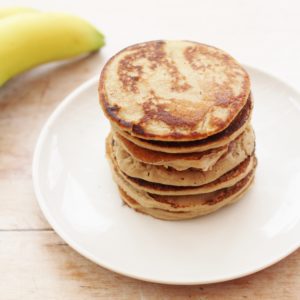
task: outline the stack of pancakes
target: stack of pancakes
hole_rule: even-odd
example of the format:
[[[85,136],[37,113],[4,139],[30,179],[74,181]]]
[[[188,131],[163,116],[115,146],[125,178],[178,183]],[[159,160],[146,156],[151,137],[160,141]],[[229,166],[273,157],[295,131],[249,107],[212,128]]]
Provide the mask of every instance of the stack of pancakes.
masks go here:
[[[174,220],[187,219],[210,213],[241,198],[253,181],[256,164],[255,152],[255,137],[250,122],[253,105],[250,89],[249,76],[239,63],[226,53],[219,49],[199,43],[187,41],[151,41],[126,48],[110,59],[105,66],[100,77],[99,92],[100,103],[111,124],[112,129],[107,139],[106,148],[114,178],[119,188],[122,199],[129,206],[139,211],[161,219]]]

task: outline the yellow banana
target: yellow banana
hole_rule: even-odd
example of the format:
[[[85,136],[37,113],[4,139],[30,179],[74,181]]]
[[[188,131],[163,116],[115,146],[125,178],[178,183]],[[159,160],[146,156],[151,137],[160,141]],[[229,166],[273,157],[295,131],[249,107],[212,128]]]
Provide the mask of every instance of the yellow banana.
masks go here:
[[[104,45],[104,36],[91,25],[87,22],[78,17],[60,13],[39,13],[35,14],[19,14],[0,20],[0,87],[8,80],[18,74],[35,66],[51,61],[69,58],[85,53],[97,50]]]
[[[6,8],[0,8],[0,19],[8,17],[14,15],[22,13],[34,13],[38,12],[38,11],[32,8],[20,7],[8,7]]]

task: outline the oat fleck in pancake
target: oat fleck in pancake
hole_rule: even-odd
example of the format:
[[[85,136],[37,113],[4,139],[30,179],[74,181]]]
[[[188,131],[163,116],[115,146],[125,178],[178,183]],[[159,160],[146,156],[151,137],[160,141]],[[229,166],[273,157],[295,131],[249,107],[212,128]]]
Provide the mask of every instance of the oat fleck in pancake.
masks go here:
[[[199,43],[187,41],[152,41],[131,46],[123,50],[110,59],[104,68],[100,77],[99,92],[100,102],[104,111],[111,122],[121,130],[128,132],[133,136],[145,139],[165,141],[190,141],[203,139],[222,131],[226,129],[246,104],[250,91],[250,80],[244,69],[231,56],[219,49]]]

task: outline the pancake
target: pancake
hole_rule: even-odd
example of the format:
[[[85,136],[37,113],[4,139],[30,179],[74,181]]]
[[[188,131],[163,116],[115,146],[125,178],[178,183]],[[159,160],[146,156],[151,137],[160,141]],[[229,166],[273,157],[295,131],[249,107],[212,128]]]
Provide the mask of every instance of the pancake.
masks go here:
[[[175,153],[167,153],[146,149],[138,146],[133,143],[125,138],[121,135],[116,132],[114,135],[114,139],[118,141],[125,150],[127,152],[133,157],[139,161],[147,164],[160,165],[167,167],[171,167],[179,171],[185,170],[191,168],[202,169],[200,170],[206,171],[212,167],[228,150],[228,145],[213,149],[201,152],[185,153],[173,154]]]
[[[146,214],[159,219],[172,221],[190,219],[194,218],[198,216],[198,213],[192,212],[172,212],[164,210],[150,208],[146,208],[142,206],[134,200],[129,196],[119,187],[119,191],[122,199],[124,203],[126,203],[128,206],[141,213]]]
[[[243,161],[253,154],[255,146],[254,135],[252,128],[248,127],[242,135],[230,143],[228,152],[213,166],[211,170],[205,171],[194,169],[190,169],[182,171],[178,171],[172,168],[166,168],[162,166],[151,165],[142,163],[136,160],[115,141],[114,140],[113,145],[108,141],[112,139],[111,135],[108,139],[107,147],[112,149],[113,154],[115,157],[119,168],[128,176],[142,179],[148,181],[167,185],[186,186],[199,186],[213,181],[237,166]]]
[[[113,177],[119,188],[140,205],[145,208],[161,209],[173,212],[193,212],[200,215],[209,213],[233,201],[249,187],[254,177],[254,172],[252,171],[244,178],[231,187],[221,189],[213,192],[193,195],[177,196],[166,196],[153,194],[138,190],[126,182],[117,172],[113,164],[111,164],[113,173]]]
[[[244,161],[232,170],[223,175],[219,178],[212,182],[198,187],[198,186],[185,187],[168,185],[164,185],[143,180],[137,178],[129,177],[118,169],[118,174],[129,184],[131,184],[134,188],[150,193],[162,195],[190,195],[202,193],[207,193],[215,191],[224,188],[232,186],[245,177],[256,167],[256,159],[254,155]]]
[[[168,153],[184,153],[199,152],[224,146],[230,142],[238,137],[245,129],[250,123],[253,106],[252,96],[250,95],[246,104],[233,121],[225,130],[219,133],[209,137],[203,140],[199,140],[187,142],[172,142],[154,141],[137,138],[128,133],[129,132],[119,130],[116,126],[112,125],[113,130],[119,132],[117,133],[133,143],[141,147],[146,149]]]
[[[203,139],[223,131],[229,126],[246,104],[250,91],[250,81],[247,73],[236,60],[222,50],[206,45],[189,41],[152,41],[131,46],[118,53],[109,60],[102,71],[99,84],[99,100],[106,115],[117,128],[122,131],[127,131],[130,135],[144,139],[164,141],[191,141]]]
[[[224,206],[235,203],[243,197],[249,187],[244,188],[246,189],[234,198],[227,199],[215,205],[215,206],[203,207],[203,211],[175,211],[177,212],[164,210],[153,208],[149,208],[141,206],[141,205],[128,195],[119,187],[120,194],[122,199],[127,205],[135,210],[135,211],[146,214],[158,219],[173,221],[184,220],[190,219],[198,217],[202,215],[208,214],[213,212]]]
[[[255,169],[257,163],[256,158],[254,154],[246,159],[236,167],[223,175],[214,181],[200,186],[181,186],[167,185],[155,183],[137,178],[131,177],[127,175],[121,171],[118,165],[115,157],[112,152],[112,148],[107,144],[107,153],[115,170],[115,172],[127,182],[127,184],[131,185],[138,190],[141,190],[149,193],[161,195],[191,195],[195,194],[212,192],[220,189],[232,186],[245,177],[252,171]],[[106,141],[109,143],[109,139]]]

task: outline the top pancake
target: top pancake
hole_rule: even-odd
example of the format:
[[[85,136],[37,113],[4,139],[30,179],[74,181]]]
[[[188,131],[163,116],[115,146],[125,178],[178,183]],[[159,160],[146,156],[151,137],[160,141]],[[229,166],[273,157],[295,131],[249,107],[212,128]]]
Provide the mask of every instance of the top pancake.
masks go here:
[[[187,41],[151,41],[126,48],[110,59],[102,71],[99,86],[99,98],[104,111],[113,124],[121,130],[127,131],[133,136],[145,139],[164,141],[189,141],[203,139],[222,131],[226,129],[244,106],[250,93],[250,82],[247,72],[230,56],[219,49],[199,43]]]

